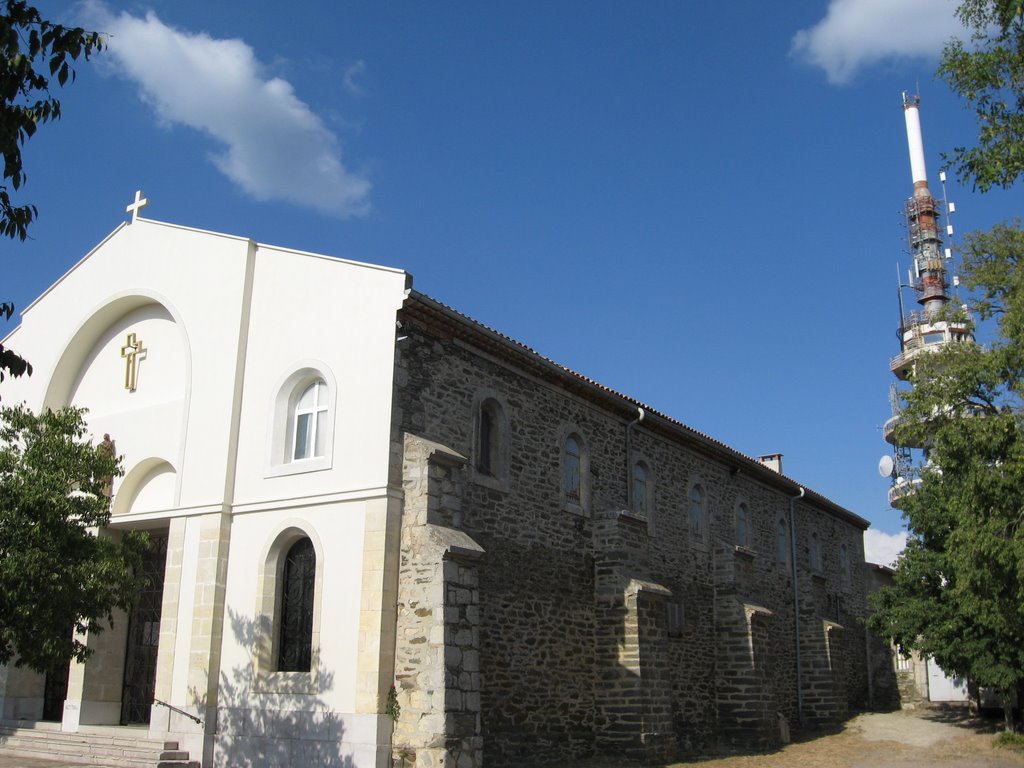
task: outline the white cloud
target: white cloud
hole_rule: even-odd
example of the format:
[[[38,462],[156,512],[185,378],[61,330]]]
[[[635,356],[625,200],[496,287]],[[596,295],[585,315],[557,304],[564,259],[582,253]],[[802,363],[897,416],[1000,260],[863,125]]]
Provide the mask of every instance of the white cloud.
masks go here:
[[[961,0],[831,0],[825,17],[811,28],[798,31],[792,40],[791,54],[825,71],[830,83],[847,84],[864,67],[890,60],[904,58],[937,59],[945,43],[952,37],[966,37],[964,29],[953,13]]]
[[[137,84],[140,96],[166,125],[184,125],[207,134],[223,146],[209,156],[219,170],[256,200],[284,200],[339,216],[356,216],[368,213],[370,182],[343,167],[338,140],[284,79],[266,76],[252,48],[240,39],[215,39],[204,33],[189,32],[166,25],[151,11],[143,19],[123,12],[115,15],[99,2],[88,5],[92,25],[108,34],[107,61],[112,60],[117,73]]]
[[[883,565],[892,566],[906,545],[907,535],[905,531],[895,534],[888,534],[870,527],[864,533],[865,561]]]
[[[346,90],[354,95],[364,95],[364,89],[359,80],[366,74],[366,66],[365,61],[360,59],[355,62],[346,69],[342,81]]]

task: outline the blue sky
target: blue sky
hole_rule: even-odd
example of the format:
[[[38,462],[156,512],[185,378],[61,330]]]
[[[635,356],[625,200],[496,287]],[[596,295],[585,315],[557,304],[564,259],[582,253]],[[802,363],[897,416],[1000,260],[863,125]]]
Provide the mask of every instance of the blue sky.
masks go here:
[[[907,266],[900,209],[911,188],[900,92],[919,89],[929,171],[936,194],[941,151],[973,140],[973,118],[933,75],[942,42],[957,32],[952,0],[889,0],[675,2],[303,2],[289,7],[261,0],[38,3],[50,19],[75,19],[110,35],[108,51],[78,69],[77,83],[61,92],[65,117],[37,133],[24,152],[29,179],[22,196],[41,211],[27,244],[7,243],[5,298],[23,308],[118,224],[138,187],[149,198],[148,218],[251,237],[257,241],[405,268],[418,288],[539,351],[751,455],[782,452],[786,474],[867,518],[884,534],[898,534],[901,517],[886,504],[887,481],[877,475],[890,381],[888,358],[897,353],[896,262]],[[958,233],[1020,214],[1020,189],[978,195],[951,183]]]

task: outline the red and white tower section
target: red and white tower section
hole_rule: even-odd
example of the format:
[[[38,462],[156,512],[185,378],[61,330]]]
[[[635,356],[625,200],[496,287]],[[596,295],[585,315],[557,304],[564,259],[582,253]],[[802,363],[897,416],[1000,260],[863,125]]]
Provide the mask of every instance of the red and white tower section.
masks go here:
[[[900,419],[901,392],[900,383],[910,379],[921,356],[952,343],[973,343],[972,325],[964,310],[955,314],[949,311],[950,289],[956,285],[955,276],[951,284],[947,276],[952,272],[952,248],[944,245],[944,235],[951,240],[953,233],[952,225],[941,228],[939,221],[943,209],[952,214],[954,206],[938,200],[931,193],[928,182],[920,119],[920,98],[903,93],[903,100],[913,191],[905,206],[908,245],[913,264],[907,282],[900,285],[900,353],[890,360],[890,370],[898,378],[891,391],[892,416],[885,424],[884,437],[894,448],[893,457],[884,456],[879,466],[880,472],[893,478],[888,501],[899,508],[899,500],[914,488],[919,479],[918,471],[913,462],[912,451],[923,446],[903,444],[897,429]],[[920,309],[904,312],[903,292],[906,288],[913,291]],[[945,175],[939,174],[944,189]]]

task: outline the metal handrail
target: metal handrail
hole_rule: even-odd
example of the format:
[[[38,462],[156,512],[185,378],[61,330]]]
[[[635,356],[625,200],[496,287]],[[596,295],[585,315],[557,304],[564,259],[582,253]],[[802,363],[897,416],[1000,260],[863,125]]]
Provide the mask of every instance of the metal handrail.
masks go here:
[[[203,727],[203,721],[198,717],[182,709],[158,699],[154,698],[154,704],[157,705],[163,706],[175,712],[192,720],[199,725]]]
[[[919,354],[924,351],[934,349],[939,347],[939,345],[931,345],[909,346],[903,352],[890,359],[890,370],[894,370],[902,367],[913,359]]]
[[[933,325],[939,323],[946,323],[949,327],[954,328],[966,327],[971,322],[967,319],[959,319],[952,317],[930,317],[926,311],[922,310],[915,310],[905,314],[903,321],[903,326],[902,330],[924,325]]]

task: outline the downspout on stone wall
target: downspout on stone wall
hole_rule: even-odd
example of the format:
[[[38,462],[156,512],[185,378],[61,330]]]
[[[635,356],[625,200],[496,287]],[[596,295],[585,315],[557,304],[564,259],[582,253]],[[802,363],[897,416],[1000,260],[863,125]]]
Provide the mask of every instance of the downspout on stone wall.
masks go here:
[[[798,494],[790,498],[790,526],[791,544],[790,555],[791,563],[794,615],[796,680],[798,713],[798,722],[801,728],[805,727],[803,687],[802,682],[802,670],[800,644],[800,631],[799,592],[796,550],[795,509],[796,502],[805,496],[805,490],[804,486],[798,486]]]

